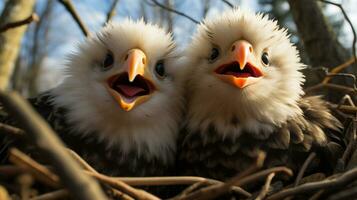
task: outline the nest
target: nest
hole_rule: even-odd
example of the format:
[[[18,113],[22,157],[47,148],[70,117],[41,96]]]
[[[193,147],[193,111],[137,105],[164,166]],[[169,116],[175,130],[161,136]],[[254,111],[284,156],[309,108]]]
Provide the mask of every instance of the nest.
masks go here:
[[[26,100],[16,93],[0,93],[0,100],[4,106],[23,126],[25,130],[5,124],[0,124],[0,131],[12,137],[21,137],[30,136],[29,138],[40,150],[41,155],[48,160],[51,166],[45,165],[35,160],[18,149],[14,148],[9,150],[9,156],[10,165],[0,165],[0,200],[15,199],[48,200],[73,198],[77,199],[160,199],[148,190],[143,189],[147,186],[151,188],[164,187],[175,188],[177,192],[169,198],[178,200],[185,199],[220,199],[226,197],[241,199],[328,199],[332,200],[354,198],[357,194],[357,157],[356,120],[357,108],[354,104],[353,100],[357,91],[355,87],[332,84],[328,80],[318,85],[313,86],[304,90],[308,93],[325,89],[330,93],[334,92],[345,95],[338,104],[329,104],[335,116],[345,123],[344,135],[347,145],[342,156],[338,161],[333,174],[326,174],[319,172],[305,176],[305,171],[316,157],[313,151],[308,157],[295,177],[289,168],[282,166],[266,169],[261,169],[265,159],[264,151],[258,156],[256,162],[245,170],[225,182],[201,177],[112,177],[99,173],[78,155],[69,149],[63,147],[47,124],[32,110]],[[291,177],[292,182],[288,183],[273,179],[281,174]],[[261,183],[255,190],[243,189],[251,183]],[[98,186],[94,179],[98,181],[102,187]]]

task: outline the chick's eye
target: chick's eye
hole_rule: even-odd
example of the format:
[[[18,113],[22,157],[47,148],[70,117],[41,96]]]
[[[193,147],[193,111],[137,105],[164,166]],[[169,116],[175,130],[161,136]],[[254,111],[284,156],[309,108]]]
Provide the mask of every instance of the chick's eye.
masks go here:
[[[161,60],[157,62],[155,66],[155,70],[157,75],[160,77],[164,77],[165,75],[165,68],[163,60]]]
[[[212,48],[210,56],[209,60],[210,58],[210,62],[211,61],[215,60],[219,55],[219,50],[216,48]]]
[[[269,57],[267,53],[265,51],[262,55],[261,59],[264,65],[269,65]]]
[[[107,53],[105,58],[102,64],[102,69],[104,70],[108,70],[113,66],[114,60],[113,55],[111,53]]]

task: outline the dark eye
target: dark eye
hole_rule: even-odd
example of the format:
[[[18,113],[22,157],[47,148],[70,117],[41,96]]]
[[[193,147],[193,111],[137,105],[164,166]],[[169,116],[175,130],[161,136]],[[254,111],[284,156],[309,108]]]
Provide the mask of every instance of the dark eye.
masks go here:
[[[161,60],[157,62],[155,66],[155,70],[157,74],[161,77],[164,77],[165,75],[165,69],[164,62],[165,61]]]
[[[269,60],[268,53],[264,52],[262,55],[261,59],[264,65],[269,65]]]
[[[114,60],[113,55],[111,53],[107,53],[105,58],[102,64],[102,69],[104,70],[108,70],[113,66]]]
[[[216,48],[212,48],[209,60],[212,61],[214,61],[219,55],[219,50]]]

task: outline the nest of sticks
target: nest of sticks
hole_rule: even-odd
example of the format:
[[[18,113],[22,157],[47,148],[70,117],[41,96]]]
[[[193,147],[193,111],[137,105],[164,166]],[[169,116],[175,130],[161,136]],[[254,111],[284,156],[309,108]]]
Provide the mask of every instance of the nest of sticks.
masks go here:
[[[339,73],[330,73],[320,84],[310,87],[305,90],[307,94],[324,90],[344,96],[338,104],[329,104],[334,114],[345,124],[344,135],[347,146],[342,156],[338,161],[333,174],[326,174],[319,172],[305,176],[305,171],[316,156],[314,152],[309,155],[299,172],[295,176],[289,168],[282,166],[266,169],[262,169],[265,158],[263,151],[253,165],[225,182],[199,177],[112,177],[99,173],[78,155],[74,152],[64,147],[47,124],[30,106],[24,98],[13,92],[0,92],[0,101],[6,109],[23,125],[23,129],[0,123],[0,133],[9,135],[13,137],[26,137],[39,148],[41,155],[48,160],[51,165],[43,165],[18,149],[13,148],[9,150],[9,156],[10,165],[0,165],[0,200],[20,199],[43,200],[68,199],[122,199],[126,200],[133,199],[160,199],[153,194],[140,188],[147,186],[154,187],[174,187],[183,188],[170,198],[177,200],[190,199],[219,199],[223,196],[233,196],[242,199],[266,199],[270,200],[285,199],[350,199],[357,196],[357,141],[356,136],[357,108],[354,103],[357,92],[355,85],[351,86],[340,85],[329,83],[331,76],[339,76]],[[287,184],[273,178],[281,174],[291,176],[291,183]],[[263,183],[254,191],[244,189],[249,183]]]

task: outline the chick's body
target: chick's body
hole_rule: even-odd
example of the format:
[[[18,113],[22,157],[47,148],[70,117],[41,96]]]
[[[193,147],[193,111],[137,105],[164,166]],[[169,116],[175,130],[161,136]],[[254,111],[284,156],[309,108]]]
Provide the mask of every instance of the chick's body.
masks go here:
[[[233,176],[249,166],[255,161],[259,152],[264,150],[267,154],[265,167],[282,165],[297,169],[303,162],[309,153],[313,151],[318,151],[321,159],[324,155],[331,156],[330,148],[341,149],[340,145],[334,141],[339,140],[336,134],[339,130],[340,124],[331,114],[326,103],[319,96],[302,97],[303,93],[301,85],[305,79],[299,70],[303,68],[296,49],[290,42],[285,29],[279,29],[276,23],[265,16],[238,9],[227,11],[215,18],[206,20],[199,26],[198,31],[186,51],[187,71],[186,75],[188,79],[186,87],[187,105],[187,121],[179,142],[179,162],[185,174],[203,176],[223,180]]]

